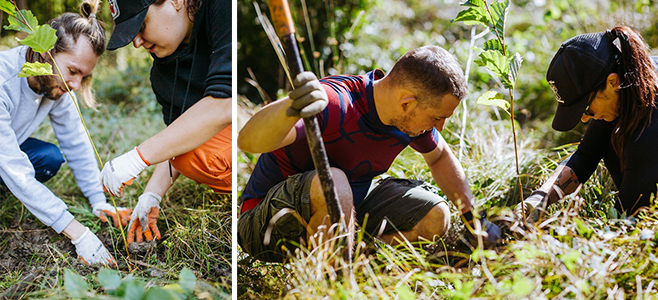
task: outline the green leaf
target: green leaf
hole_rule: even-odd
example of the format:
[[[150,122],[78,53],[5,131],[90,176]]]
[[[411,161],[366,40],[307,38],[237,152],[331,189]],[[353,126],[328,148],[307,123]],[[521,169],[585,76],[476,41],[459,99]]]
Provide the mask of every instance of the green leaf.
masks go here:
[[[10,30],[22,31],[31,34],[36,27],[37,29],[38,23],[37,18],[33,15],[31,11],[27,10],[21,10],[20,13],[15,14],[14,16],[10,16],[8,20],[10,25],[4,27],[5,29]],[[25,24],[22,20],[22,17],[25,17]]]
[[[481,24],[485,26],[489,26],[489,19],[487,16],[486,11],[482,8],[472,7],[462,11],[450,22],[457,22],[461,21],[468,25]]]
[[[105,291],[117,289],[121,283],[121,278],[117,271],[105,268],[102,268],[98,273],[97,277],[98,281]]]
[[[463,3],[459,4],[462,6],[475,7],[485,8],[485,4],[484,0],[468,0]]]
[[[16,8],[13,3],[7,0],[0,0],[0,10],[4,11],[6,13],[11,16],[15,16],[16,12]]]
[[[534,282],[529,278],[524,277],[520,273],[515,273],[513,277],[514,277],[514,282],[512,286],[512,292],[516,298],[523,298],[527,296],[532,292],[535,287]]]
[[[395,288],[395,290],[397,294],[399,299],[404,300],[412,300],[417,298],[416,296],[410,289],[406,284],[401,284]]]
[[[496,75],[504,84],[508,84],[509,61],[503,54],[497,51],[490,50],[481,52],[478,59],[474,60],[475,63],[488,69]]]
[[[567,253],[558,256],[559,258],[565,265],[569,271],[574,272],[579,258],[580,258],[581,254],[576,250],[574,250]]]
[[[191,293],[187,293],[183,287],[179,283],[175,283],[173,284],[169,284],[163,287],[164,290],[174,297],[178,298],[182,298],[185,299]]]
[[[494,51],[499,51],[502,55],[503,49],[503,48],[499,40],[495,38],[489,40],[484,43],[484,50],[487,51],[491,50]]]
[[[522,56],[518,53],[515,53],[513,57],[510,59],[509,68],[509,80],[511,84],[513,88],[517,79],[519,70],[521,66],[523,60]]]
[[[576,218],[574,222],[575,222],[576,226],[576,230],[579,235],[587,239],[591,238],[594,232],[593,228],[588,224],[578,218]]]
[[[36,62],[32,63],[28,63],[24,63],[22,67],[20,72],[18,73],[18,77],[43,76],[44,75],[53,75],[52,68],[51,64]]]
[[[500,38],[504,37],[505,25],[507,14],[509,10],[509,0],[496,0],[491,6],[492,21],[490,27]]]
[[[503,98],[502,94],[495,91],[488,91],[483,94],[476,100],[477,104],[499,107],[509,114],[508,110],[510,106],[509,102]]]
[[[73,270],[66,269],[64,273],[64,286],[67,293],[71,298],[81,298],[86,297],[88,292],[89,292],[89,288],[86,282],[83,277],[72,271]]]
[[[187,294],[191,294],[193,292],[196,285],[196,278],[194,274],[191,270],[186,267],[181,270],[181,272],[179,276],[179,283],[183,288]]]
[[[145,300],[169,300],[182,299],[172,295],[171,293],[164,289],[158,287],[154,287],[149,289],[145,296]]]
[[[56,42],[57,41],[56,30],[52,28],[48,25],[41,25],[37,27],[34,33],[30,34],[24,39],[18,42],[31,48],[36,52],[43,53],[53,49]]]
[[[128,300],[141,300],[145,293],[145,289],[143,283],[129,276],[121,282],[121,284],[117,290],[117,295],[122,298]]]

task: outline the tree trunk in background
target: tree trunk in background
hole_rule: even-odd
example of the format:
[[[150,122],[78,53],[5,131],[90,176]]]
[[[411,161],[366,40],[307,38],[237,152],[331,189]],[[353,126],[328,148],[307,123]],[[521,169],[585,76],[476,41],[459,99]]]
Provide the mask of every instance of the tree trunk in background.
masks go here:
[[[23,9],[26,10],[28,9],[27,0],[17,0],[16,3],[16,4],[19,9]]]

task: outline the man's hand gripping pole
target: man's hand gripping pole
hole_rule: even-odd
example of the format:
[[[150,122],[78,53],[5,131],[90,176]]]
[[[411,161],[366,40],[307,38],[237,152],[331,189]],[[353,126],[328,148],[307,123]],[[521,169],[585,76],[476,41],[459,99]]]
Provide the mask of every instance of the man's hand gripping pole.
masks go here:
[[[327,157],[317,120],[315,116],[303,118],[305,130],[313,161],[315,167],[320,181],[327,208],[332,224],[340,224],[341,230],[347,230],[346,222],[341,208],[338,201],[336,189],[330,171]],[[295,78],[299,73],[303,72],[303,68],[298,49],[295,37],[295,30],[294,25],[287,0],[267,0],[273,22],[278,36],[282,44],[286,54],[286,59],[290,73],[291,78]],[[346,252],[351,253],[351,248]]]

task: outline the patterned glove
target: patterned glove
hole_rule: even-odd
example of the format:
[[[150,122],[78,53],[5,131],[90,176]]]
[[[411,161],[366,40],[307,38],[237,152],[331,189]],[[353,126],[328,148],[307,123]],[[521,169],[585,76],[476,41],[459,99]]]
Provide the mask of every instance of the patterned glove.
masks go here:
[[[106,202],[99,202],[92,205],[92,212],[97,216],[104,222],[107,222],[107,216],[112,217],[114,226],[118,228],[119,227],[118,223],[120,219],[120,221],[122,226],[126,226],[128,223],[129,217],[132,211],[132,208],[120,207],[116,207],[116,211],[120,214],[118,218],[115,212],[115,208],[110,204]]]
[[[328,97],[324,89],[313,72],[304,72],[297,75],[293,82],[295,89],[288,96],[293,100],[291,105],[288,109],[287,114],[291,116],[295,116],[303,118],[313,116],[323,111],[326,107],[328,103]]]
[[[159,204],[161,200],[161,196],[151,192],[147,192],[140,196],[137,204],[130,218],[130,224],[128,228],[128,235],[127,240],[128,244],[135,242],[142,242],[143,240],[142,234],[147,241],[151,241],[155,236],[155,239],[160,239],[161,236],[156,224],[157,222],[157,218],[160,209]]]

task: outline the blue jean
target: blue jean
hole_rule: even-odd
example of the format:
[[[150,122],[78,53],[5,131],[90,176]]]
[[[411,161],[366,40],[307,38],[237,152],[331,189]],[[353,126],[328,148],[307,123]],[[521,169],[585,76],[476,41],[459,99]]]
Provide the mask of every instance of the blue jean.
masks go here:
[[[20,145],[20,149],[25,153],[26,153],[35,170],[35,178],[42,183],[47,181],[56,175],[64,161],[65,161],[60,150],[56,145],[33,138],[28,138],[25,142]],[[4,186],[4,182],[0,179],[0,181]]]

